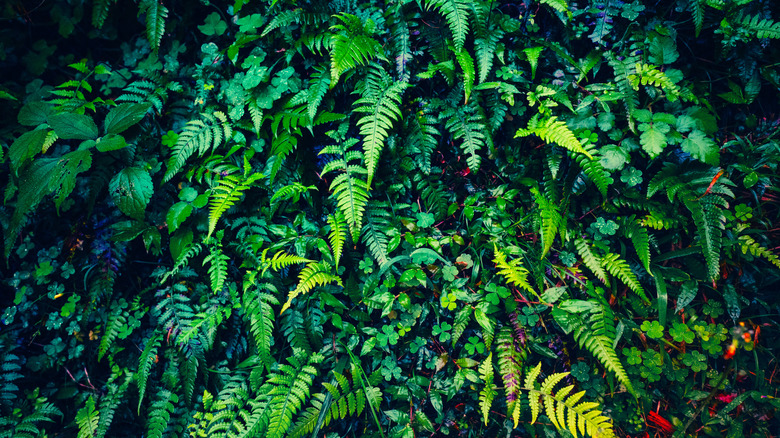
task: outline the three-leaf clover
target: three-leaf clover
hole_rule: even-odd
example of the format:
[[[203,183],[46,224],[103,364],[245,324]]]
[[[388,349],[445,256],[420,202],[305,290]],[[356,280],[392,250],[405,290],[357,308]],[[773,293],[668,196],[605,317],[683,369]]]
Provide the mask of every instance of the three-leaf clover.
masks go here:
[[[738,220],[745,221],[753,217],[752,213],[753,209],[745,204],[740,204],[735,207],[735,215]]]
[[[619,227],[617,223],[611,220],[606,220],[602,217],[599,217],[594,225],[595,228],[602,234],[607,236],[611,236],[615,234],[618,228]]]
[[[641,351],[635,347],[631,347],[631,349],[623,348],[622,352],[627,358],[627,363],[632,365],[636,365],[641,364],[642,358]]]
[[[589,380],[591,371],[590,367],[587,363],[583,362],[577,362],[571,366],[571,374],[577,381],[581,382],[585,382]]]
[[[621,181],[625,183],[629,186],[635,186],[643,182],[642,171],[630,166],[621,171]]]
[[[673,339],[677,342],[682,342],[689,343],[693,342],[695,336],[694,332],[690,330],[686,324],[682,323],[674,323],[669,332]]]
[[[644,321],[641,326],[641,329],[646,332],[648,337],[655,339],[661,339],[664,335],[664,327],[657,321]]]
[[[457,307],[457,299],[455,294],[450,292],[451,293],[442,293],[440,297],[440,301],[443,308],[450,310],[455,310]]]
[[[435,219],[433,214],[429,213],[421,213],[416,213],[417,221],[417,226],[420,228],[425,228],[429,227],[435,223]]]
[[[694,372],[698,372],[706,370],[708,368],[706,355],[694,350],[694,351],[687,352],[683,358],[683,363],[691,368]]]
[[[464,347],[469,354],[472,355],[476,353],[483,354],[485,351],[485,346],[479,337],[475,336],[468,337],[468,342]]]
[[[369,274],[373,272],[373,261],[370,257],[366,256],[364,259],[359,262],[359,269],[363,270],[364,273]]]
[[[448,332],[453,328],[450,324],[446,322],[441,322],[443,323],[434,325],[432,332],[433,336],[439,336],[440,342],[445,342],[451,338],[451,334]]]
[[[376,337],[379,341],[380,345],[384,347],[388,345],[396,345],[400,337],[394,330],[392,326],[388,325],[382,326],[382,333],[377,334]]]
[[[206,19],[204,24],[197,26],[200,31],[204,34],[208,36],[215,35],[222,35],[227,29],[227,24],[222,20],[217,12],[212,12]]]
[[[396,360],[392,357],[388,356],[383,359],[381,372],[387,382],[394,378],[398,379],[401,375],[401,368],[397,364]]]
[[[418,336],[412,342],[410,346],[410,352],[413,354],[417,353],[421,348],[427,344],[426,340]]]

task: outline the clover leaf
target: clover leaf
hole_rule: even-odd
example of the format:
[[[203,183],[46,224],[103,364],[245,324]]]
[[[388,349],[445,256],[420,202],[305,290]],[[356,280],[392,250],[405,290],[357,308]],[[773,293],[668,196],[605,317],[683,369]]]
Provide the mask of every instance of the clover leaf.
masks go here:
[[[664,327],[657,321],[644,321],[641,326],[641,329],[646,332],[648,337],[655,339],[661,339],[664,335]]]
[[[434,325],[432,332],[433,336],[439,336],[440,342],[446,342],[451,338],[451,334],[448,332],[453,328],[450,324],[446,322],[442,322],[444,323]]]
[[[690,330],[686,324],[682,323],[674,323],[672,328],[669,332],[673,339],[677,342],[682,342],[689,343],[693,342],[695,336],[694,332]]]
[[[400,337],[394,330],[392,326],[388,325],[382,326],[382,333],[377,334],[376,337],[379,341],[381,346],[385,347],[389,345],[396,345]]]
[[[683,359],[683,363],[691,368],[694,372],[698,372],[706,370],[708,368],[706,355],[694,350],[689,352],[684,355]]]

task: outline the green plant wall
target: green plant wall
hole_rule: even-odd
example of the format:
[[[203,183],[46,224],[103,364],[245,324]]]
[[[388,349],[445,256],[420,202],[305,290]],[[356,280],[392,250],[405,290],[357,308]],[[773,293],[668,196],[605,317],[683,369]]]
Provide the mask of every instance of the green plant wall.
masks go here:
[[[780,118],[780,10],[770,0],[600,1],[305,1],[57,0],[36,4],[11,0],[0,9],[0,159],[3,203],[0,207],[4,254],[0,277],[0,437],[267,437],[774,436],[779,434],[777,380],[780,255]]]

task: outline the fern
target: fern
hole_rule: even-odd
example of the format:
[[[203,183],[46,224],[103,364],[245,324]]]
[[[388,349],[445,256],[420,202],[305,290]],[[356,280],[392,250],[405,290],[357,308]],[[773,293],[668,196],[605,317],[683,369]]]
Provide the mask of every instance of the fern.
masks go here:
[[[455,57],[463,72],[464,100],[464,104],[468,104],[469,98],[471,94],[475,79],[475,72],[474,61],[473,59],[466,49],[456,50]]]
[[[327,222],[330,226],[330,230],[328,236],[331,246],[331,250],[333,254],[336,267],[338,267],[343,250],[344,244],[346,242],[348,230],[345,218],[342,212],[337,210],[334,214],[329,215],[327,218]]]
[[[436,221],[444,220],[448,207],[448,199],[447,199],[444,185],[440,178],[430,177],[426,177],[420,174],[416,174],[414,178],[417,184],[417,189],[427,211],[433,214]]]
[[[459,51],[463,49],[469,29],[470,6],[471,2],[464,0],[428,0],[424,2],[426,9],[436,9],[443,15],[447,23],[452,34],[455,50]]]
[[[162,335],[158,333],[154,335],[147,341],[143,351],[139,359],[139,364],[138,369],[134,376],[139,393],[138,410],[139,414],[144,395],[145,397],[147,383],[150,376],[152,366],[156,362],[157,352],[161,345],[162,341]]]
[[[95,406],[95,401],[91,395],[87,400],[85,405],[79,410],[76,416],[76,423],[79,429],[78,432],[78,438],[91,438],[95,436],[97,432],[98,424],[100,419],[99,412]]]
[[[262,286],[271,287],[268,285],[261,285],[261,286],[249,288],[242,296],[242,303],[245,310],[244,319],[248,325],[258,351],[258,357],[269,370],[273,364],[272,351],[275,313],[271,306],[280,304],[278,300],[273,294],[267,293],[262,291]]]
[[[331,83],[331,79],[326,66],[321,65],[313,67],[314,71],[310,76],[310,82],[307,94],[308,99],[307,108],[310,120],[315,120],[316,115],[323,98],[329,89]]]
[[[209,229],[207,238],[212,235],[221,216],[237,202],[246,190],[250,189],[254,182],[262,178],[262,174],[255,173],[250,176],[227,175],[220,179],[217,187],[213,188],[211,193],[209,217]]]
[[[650,271],[650,250],[649,245],[650,239],[646,228],[642,224],[640,220],[636,219],[636,216],[633,215],[624,219],[620,227],[622,234],[626,237],[630,239],[641,263],[648,273]]]
[[[366,394],[361,388],[351,383],[347,377],[333,370],[333,382],[323,382],[323,386],[327,392],[314,394],[311,399],[311,405],[300,417],[287,435],[291,438],[303,437],[311,433],[318,424],[327,427],[333,420],[343,420],[350,416],[357,416],[364,412],[366,404]]]
[[[362,241],[366,246],[380,267],[384,267],[389,262],[387,230],[392,229],[389,224],[391,215],[389,212],[389,206],[385,204],[372,203],[367,211],[365,223],[362,233]]]
[[[58,416],[63,417],[62,412],[52,403],[46,401],[42,396],[39,400],[35,401],[34,411],[28,415],[14,423],[12,422],[6,422],[6,417],[0,417],[0,426],[8,426],[6,430],[0,432],[0,437],[5,438],[37,438],[45,434],[45,431],[39,429],[39,424],[45,422],[55,422],[53,417]]]
[[[355,112],[367,114],[358,120],[357,125],[360,129],[360,133],[364,138],[363,147],[367,172],[367,186],[371,186],[372,179],[376,170],[384,143],[388,136],[388,132],[392,127],[394,122],[398,121],[401,116],[400,106],[401,102],[401,95],[407,86],[406,82],[394,82],[384,70],[374,65],[367,75],[364,86],[361,92],[361,98],[355,102]]]
[[[473,313],[473,310],[471,306],[462,306],[457,312],[454,318],[453,327],[451,331],[452,345],[456,345],[458,341],[464,332],[470,321]]]
[[[639,100],[636,91],[633,87],[629,78],[631,75],[635,74],[635,67],[639,61],[639,57],[634,55],[621,59],[610,51],[605,54],[609,64],[613,69],[615,77],[615,82],[619,92],[622,94],[623,100],[630,129],[635,132],[634,114],[639,105]]]
[[[513,420],[514,428],[518,427],[521,410],[521,384],[522,370],[526,357],[525,347],[514,337],[511,328],[504,327],[500,329],[496,338],[499,372],[503,379],[507,410],[507,417]]]
[[[533,194],[540,211],[541,227],[540,231],[543,250],[541,256],[543,259],[551,248],[557,233],[565,235],[566,225],[565,218],[560,211],[560,206],[551,201],[546,195],[541,193],[537,187],[532,187],[530,191]]]
[[[178,402],[178,396],[167,389],[162,389],[157,392],[157,398],[150,407],[150,411],[147,417],[149,420],[147,424],[147,437],[152,438],[162,438],[170,420],[171,415],[174,410],[174,404]]]
[[[608,187],[613,181],[608,171],[605,170],[601,163],[593,144],[589,144],[583,147],[593,158],[589,158],[583,154],[574,154],[574,158],[587,177],[592,181],[602,196],[602,198],[606,198]]]
[[[19,390],[18,385],[14,382],[25,376],[19,372],[23,370],[22,369],[19,356],[7,352],[3,357],[0,367],[0,408],[11,408]]]
[[[313,367],[325,358],[319,354],[313,354],[307,358],[299,354],[288,358],[290,365],[284,364],[279,364],[279,370],[268,378],[268,382],[273,386],[267,395],[271,398],[269,402],[270,416],[266,438],[280,438],[287,432],[291,425],[293,415],[300,409],[308,396],[314,378],[317,374],[317,368]]]
[[[210,149],[215,149],[232,134],[232,129],[226,115],[221,112],[216,111],[211,114],[201,114],[202,120],[192,120],[187,123],[179,137],[167,164],[167,170],[163,178],[163,182],[167,182],[182,169],[188,158],[197,152],[198,156],[201,156]]]
[[[299,276],[299,282],[295,289],[288,294],[288,299],[281,309],[280,314],[289,308],[294,298],[301,294],[305,294],[315,287],[334,282],[343,287],[343,284],[338,276],[331,274],[332,267],[326,263],[310,262],[301,272]]]
[[[692,14],[695,28],[695,36],[698,38],[703,27],[704,19],[704,0],[687,0]]]
[[[736,19],[736,25],[749,34],[754,34],[757,38],[762,39],[766,38],[773,39],[780,39],[780,22],[777,22],[770,19],[763,18],[759,15],[753,16],[741,16]]]
[[[598,279],[608,287],[610,284],[606,272],[602,266],[600,258],[591,251],[591,243],[584,239],[580,238],[575,240],[575,246],[582,259],[584,264],[596,275]]]
[[[343,149],[339,150],[336,146],[324,148],[319,154],[327,154],[337,152],[341,154],[341,158],[333,160],[326,164],[322,172],[323,176],[338,169],[343,172],[336,176],[331,183],[330,188],[339,208],[343,213],[348,224],[353,242],[357,242],[362,228],[363,217],[369,196],[368,192],[369,188],[367,182],[361,178],[369,172],[361,164],[348,164],[352,161],[362,160],[363,154],[357,151],[345,151],[357,142],[353,139],[345,144]]]
[[[499,42],[506,32],[494,23],[492,19],[491,9],[487,3],[476,2],[473,4],[475,13],[474,26],[474,45],[477,63],[478,75],[478,79],[479,83],[484,83],[488,78],[489,74],[492,69],[493,63]]]
[[[283,269],[293,264],[306,263],[312,262],[312,260],[302,257],[286,253],[282,251],[275,253],[269,260],[266,255],[269,249],[263,250],[261,261],[263,265],[263,274],[270,268],[276,271]]]
[[[227,278],[227,265],[230,258],[223,253],[221,239],[218,239],[215,243],[210,246],[208,255],[204,259],[203,264],[209,263],[208,273],[211,281],[211,289],[215,294],[221,291]]]
[[[536,292],[528,282],[527,278],[530,272],[522,266],[520,258],[508,262],[506,254],[497,248],[494,243],[494,261],[499,271],[498,273],[504,277],[509,284],[513,284],[537,296]]]
[[[541,404],[544,403],[544,412],[558,430],[566,430],[576,438],[580,434],[587,436],[608,438],[615,436],[612,425],[608,417],[603,416],[598,403],[592,402],[579,402],[585,394],[585,390],[569,395],[575,386],[571,385],[562,388],[554,392],[555,386],[570,373],[558,373],[548,376],[537,389],[537,379],[541,371],[541,362],[526,375],[524,387],[529,393],[529,404],[532,415],[531,424],[535,423],[541,410]]]
[[[648,304],[650,301],[639,282],[636,276],[626,261],[622,260],[618,254],[609,253],[601,258],[601,266],[607,270],[611,274],[619,279],[638,295]]]
[[[162,37],[165,31],[165,20],[168,15],[168,9],[163,5],[161,1],[155,0],[141,0],[139,7],[139,14],[145,14],[146,18],[146,27],[147,39],[152,49],[155,53],[158,51]]]
[[[742,234],[738,238],[739,247],[740,247],[743,254],[749,253],[754,256],[759,257],[763,257],[779,269],[780,269],[780,258],[768,249],[762,246],[749,235]]]
[[[471,172],[478,172],[481,162],[481,158],[477,152],[485,146],[487,139],[486,134],[487,130],[483,122],[482,118],[477,112],[473,104],[467,105],[462,105],[456,108],[451,107],[447,107],[440,113],[440,119],[445,119],[445,127],[455,140],[462,140],[459,146],[467,154],[466,159],[467,164]]]
[[[638,91],[640,85],[651,85],[662,89],[667,94],[667,98],[670,102],[674,102],[680,95],[680,87],[671,80],[665,73],[661,71],[654,65],[641,63],[637,63],[635,69],[635,73],[628,75],[627,79],[634,89]]]
[[[99,438],[105,437],[112,422],[116,410],[124,400],[123,399],[130,384],[133,380],[133,375],[130,373],[126,373],[123,384],[117,385],[114,381],[117,376],[113,374],[107,385],[108,393],[101,397],[100,406],[98,410],[100,412],[98,425],[94,437]]]
[[[414,161],[423,173],[428,174],[431,172],[431,156],[438,144],[439,131],[435,126],[436,122],[436,118],[429,113],[429,110],[425,102],[418,101],[419,109],[413,112],[412,116],[403,118],[408,122],[408,132],[406,136],[406,141],[409,149],[414,157]]]
[[[98,361],[100,361],[116,338],[120,331],[126,327],[127,323],[126,313],[124,307],[115,304],[108,318],[98,350]]]
[[[479,396],[479,405],[483,416],[484,424],[488,426],[488,419],[492,403],[496,393],[494,389],[494,373],[492,361],[492,353],[490,353],[486,359],[480,365],[478,369],[480,377],[485,385]]]
[[[334,32],[330,39],[331,47],[331,80],[330,87],[333,88],[343,73],[358,66],[366,65],[374,58],[384,59],[382,45],[371,37],[375,30],[376,26],[375,22],[370,19],[365,20],[365,24],[358,16],[346,13],[342,13],[334,17],[342,22],[331,27]]]
[[[527,129],[519,129],[514,137],[525,137],[531,135],[536,135],[548,143],[554,143],[573,152],[583,154],[592,160],[593,156],[588,151],[584,149],[572,131],[567,127],[565,122],[561,121],[555,116],[549,116],[540,121],[540,114],[536,114],[529,121]]]
[[[112,4],[116,3],[116,0],[96,0],[93,2],[92,17],[92,24],[96,29],[101,29],[108,15],[109,10]]]

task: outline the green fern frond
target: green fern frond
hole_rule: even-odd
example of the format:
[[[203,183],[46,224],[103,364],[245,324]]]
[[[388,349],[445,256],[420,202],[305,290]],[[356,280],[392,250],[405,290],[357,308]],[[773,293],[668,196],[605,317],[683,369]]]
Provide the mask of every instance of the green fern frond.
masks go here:
[[[243,177],[235,174],[231,175],[227,175],[220,179],[217,187],[213,188],[211,193],[209,217],[209,230],[206,238],[211,236],[215,230],[217,223],[223,214],[234,205],[240,199],[244,192],[250,188],[254,182],[263,177],[263,175],[255,173],[248,177]]]
[[[367,247],[369,251],[380,267],[384,267],[389,261],[387,231],[393,228],[389,226],[391,215],[390,210],[390,206],[377,203],[372,203],[365,216],[365,224],[362,231],[362,241]]]
[[[521,379],[523,366],[526,358],[525,346],[519,344],[512,334],[512,330],[508,327],[503,327],[499,332],[496,339],[499,372],[503,379],[507,410],[507,417],[513,420],[514,428],[518,427],[521,411]]]
[[[269,181],[273,183],[284,162],[285,158],[294,150],[297,145],[298,138],[292,134],[289,130],[296,130],[298,126],[292,126],[288,124],[291,120],[285,119],[283,131],[274,137],[271,142],[271,151],[270,156],[273,161],[270,167],[269,176]],[[281,119],[287,115],[295,115],[296,113],[281,111],[275,115],[272,124],[273,131],[276,132],[277,128],[276,126]],[[305,116],[302,106],[297,114],[301,116]]]
[[[78,438],[93,438],[97,432],[99,417],[99,412],[95,406],[95,402],[92,396],[90,396],[83,407],[78,412],[76,416],[76,422],[79,429],[78,432]]]
[[[473,313],[473,310],[471,306],[462,306],[457,312],[454,318],[453,325],[451,332],[452,343],[453,347],[458,341],[464,332],[470,321]]]
[[[221,242],[219,241],[209,247],[209,254],[204,259],[203,264],[209,263],[208,273],[211,281],[211,286],[212,290],[215,294],[221,291],[227,278],[227,268],[230,257],[224,254]]]
[[[456,108],[448,107],[443,110],[440,115],[440,119],[446,119],[445,123],[445,127],[455,140],[462,140],[459,146],[466,154],[466,161],[471,172],[478,172],[481,162],[481,158],[478,154],[479,150],[484,148],[488,139],[487,135],[487,129],[481,116],[472,103],[468,105],[462,105]]]
[[[0,425],[8,425],[10,430],[5,431],[3,438],[36,438],[41,436],[45,436],[45,431],[39,429],[38,424],[44,422],[54,422],[54,416],[63,416],[62,412],[52,403],[48,402],[37,404],[34,411],[17,422],[2,424],[7,417],[0,417]]]
[[[521,259],[518,258],[508,262],[506,254],[501,250],[500,251],[494,243],[494,261],[499,271],[498,273],[504,277],[509,284],[513,284],[527,291],[536,295],[536,292],[528,282],[527,278],[530,273],[528,270],[521,265]]]
[[[650,273],[650,239],[646,228],[642,226],[642,222],[633,215],[624,220],[621,225],[620,229],[623,235],[631,240],[634,248],[637,253],[639,259],[645,269]]]
[[[343,250],[344,244],[346,242],[348,230],[344,215],[339,209],[337,211],[327,217],[327,222],[330,226],[330,230],[328,236],[331,246],[331,250],[333,254],[336,268],[338,267]]]
[[[174,404],[178,403],[179,399],[177,395],[166,389],[162,389],[157,392],[157,398],[150,407],[150,411],[148,415],[147,433],[146,437],[153,438],[162,438],[164,433],[167,428],[170,421],[170,417],[174,410]]]
[[[331,48],[331,80],[330,87],[333,88],[343,73],[358,66],[366,65],[374,58],[385,59],[382,45],[370,36],[375,32],[376,24],[371,18],[364,20],[354,15],[346,13],[342,13],[334,17],[342,22],[331,27],[334,32],[330,40]]]
[[[629,75],[628,79],[635,91],[638,91],[640,85],[651,85],[662,89],[666,94],[669,101],[674,102],[680,95],[680,87],[676,84],[663,72],[654,65],[642,63],[636,63],[635,72]]]
[[[557,11],[561,13],[568,13],[568,7],[569,9],[568,3],[564,0],[541,0],[539,3],[546,4]]]
[[[475,17],[473,21],[474,29],[474,44],[478,73],[478,79],[479,83],[484,83],[488,78],[489,74],[492,69],[493,63],[499,42],[506,32],[499,26],[495,24],[489,3],[473,2]]]
[[[101,438],[105,437],[110,426],[117,408],[122,405],[123,399],[130,384],[133,380],[133,376],[130,372],[124,375],[124,382],[121,384],[114,383],[115,379],[121,375],[113,375],[107,383],[108,393],[101,397],[100,406],[98,410],[100,414],[97,429],[94,435],[90,435],[90,437]]]
[[[592,160],[593,156],[583,148],[580,142],[574,134],[568,127],[565,122],[561,121],[555,116],[548,117],[541,121],[539,119],[541,114],[536,114],[529,120],[528,129],[519,129],[515,135],[515,138],[520,137],[525,137],[531,135],[535,135],[539,137],[547,143],[554,143],[569,150],[570,151],[583,154]]]
[[[363,145],[366,167],[368,171],[366,185],[370,187],[384,144],[394,123],[401,118],[401,95],[408,85],[404,82],[394,82],[384,70],[375,64],[366,77],[361,96],[355,103],[355,112],[367,114],[358,120],[357,124],[364,139]]]
[[[720,196],[714,195],[708,195],[700,199],[683,200],[683,202],[691,213],[693,221],[696,227],[697,234],[703,255],[705,259],[710,279],[714,280],[718,278],[720,273],[720,255],[722,243],[722,233],[725,227],[725,217],[722,211],[722,207],[725,202]]]
[[[301,272],[299,276],[299,281],[297,287],[288,294],[288,300],[283,306],[280,313],[282,313],[291,306],[292,300],[301,294],[305,294],[315,287],[331,283],[335,283],[343,287],[343,283],[339,277],[331,273],[332,267],[326,263],[310,262]]]
[[[350,416],[358,416],[364,411],[367,399],[364,392],[358,385],[350,384],[350,380],[345,376],[333,370],[334,378],[332,382],[322,382],[327,392],[312,395],[311,405],[300,417],[288,434],[288,438],[300,438],[309,435],[318,424],[323,427],[327,427],[333,420],[343,420]]]
[[[318,375],[316,365],[325,359],[321,354],[314,354],[306,358],[302,354],[288,358],[289,364],[279,364],[279,371],[273,374],[267,379],[272,388],[268,394],[270,398],[268,405],[270,415],[266,437],[271,438],[282,438],[291,426],[293,416],[298,412],[309,395],[309,391],[314,379]]]
[[[185,125],[184,130],[180,133],[167,164],[167,170],[163,178],[163,182],[167,182],[184,167],[187,159],[197,152],[199,157],[208,151],[215,149],[231,136],[232,128],[225,114],[217,111],[211,114],[201,114],[202,120],[191,120]]]
[[[278,201],[292,200],[295,204],[299,201],[301,194],[308,192],[310,190],[317,190],[316,186],[310,185],[311,186],[306,186],[298,182],[293,183],[282,187],[275,192],[270,201],[272,204]]]
[[[327,70],[327,66],[323,65],[313,67],[314,72],[310,76],[310,82],[307,94],[308,99],[307,108],[310,120],[315,120],[317,113],[317,111],[325,95],[330,88],[331,80],[330,74]]]
[[[773,39],[780,39],[780,22],[777,22],[770,19],[763,18],[759,15],[751,16],[741,16],[737,19],[735,24],[741,29],[754,35],[760,39],[766,38]]]
[[[426,9],[436,9],[443,15],[447,22],[453,37],[454,46],[457,52],[463,49],[467,35],[469,31],[470,1],[464,0],[428,0],[424,2]]]
[[[615,82],[619,92],[623,95],[623,102],[626,110],[626,114],[629,124],[629,128],[636,133],[634,115],[639,105],[639,98],[628,77],[635,73],[636,64],[640,61],[638,56],[628,56],[621,60],[618,56],[611,52],[605,54],[609,64],[613,69],[615,77]]]
[[[583,154],[574,154],[574,158],[589,180],[593,182],[603,199],[607,197],[608,186],[614,182],[609,172],[605,170],[598,156],[598,153],[592,143],[584,147],[594,158],[589,158]]]
[[[265,37],[271,32],[279,28],[288,26],[299,21],[304,12],[302,8],[293,9],[282,11],[274,15],[270,22],[266,26],[260,36]]]
[[[529,393],[529,403],[532,414],[531,424],[535,423],[541,410],[541,403],[544,403],[544,412],[558,430],[566,430],[576,438],[580,435],[601,438],[610,438],[615,436],[610,419],[602,414],[598,409],[600,404],[592,402],[579,402],[586,392],[584,391],[569,395],[574,387],[570,385],[553,392],[557,384],[570,373],[558,373],[550,375],[541,383],[541,387],[537,389],[534,383],[541,370],[541,362],[527,375],[525,388]]]
[[[250,332],[253,336],[258,352],[258,356],[265,366],[269,369],[273,364],[273,359],[271,349],[273,341],[275,313],[271,306],[280,304],[277,298],[272,293],[261,292],[261,287],[254,287],[248,289],[242,296],[242,301],[245,312],[244,317],[249,326]],[[270,285],[264,285],[270,288]]]
[[[750,236],[745,234],[743,234],[738,237],[739,245],[743,254],[747,254],[748,252],[752,255],[758,257],[763,257],[779,269],[780,269],[780,258],[770,250],[762,246]]]
[[[113,343],[121,330],[127,326],[127,320],[124,308],[118,305],[114,305],[107,322],[104,331],[98,350],[98,361],[100,361]]]
[[[417,189],[424,204],[426,210],[434,215],[434,218],[437,222],[445,218],[449,204],[446,189],[440,178],[431,177],[427,177],[421,174],[416,174],[414,179],[417,184]]]
[[[157,356],[157,352],[162,343],[162,335],[158,333],[154,335],[147,341],[143,351],[139,359],[138,371],[134,375],[139,394],[138,410],[139,414],[142,402],[145,395],[147,383],[151,373],[151,369]]]
[[[2,363],[0,363],[0,407],[11,408],[15,399],[18,398],[19,387],[14,382],[25,376],[19,372],[23,370],[18,356],[7,351],[3,356]]]
[[[467,104],[474,84],[476,72],[475,74],[474,60],[465,48],[455,52],[455,57],[463,73],[463,78],[462,78],[464,89],[464,103]]]
[[[108,15],[109,10],[111,5],[117,1],[115,0],[96,0],[93,2],[92,19],[92,24],[96,29],[101,29]]]
[[[310,263],[313,261],[306,258],[295,255],[289,254],[283,251],[277,252],[269,259],[265,257],[269,249],[263,250],[261,261],[264,265],[263,274],[270,268],[276,271],[283,269],[292,264],[305,263]]]
[[[481,378],[485,386],[480,393],[479,398],[479,406],[483,416],[484,424],[488,426],[488,419],[493,400],[496,394],[494,387],[494,373],[492,361],[492,353],[490,353],[486,359],[480,365],[478,369]]]
[[[338,207],[343,213],[349,226],[353,242],[357,242],[362,228],[363,217],[369,196],[368,192],[369,188],[368,183],[359,177],[368,173],[368,171],[360,165],[350,165],[346,168],[346,172],[339,174],[332,182],[330,188],[332,195],[336,198]]]
[[[139,7],[139,14],[145,14],[146,18],[146,27],[147,39],[152,49],[155,53],[158,51],[162,37],[165,31],[165,20],[168,15],[168,9],[163,5],[161,1],[155,0],[141,0]]]
[[[560,211],[560,206],[549,199],[543,194],[536,187],[532,187],[530,190],[533,195],[538,206],[541,222],[541,227],[540,231],[543,250],[541,257],[544,258],[551,248],[555,238],[556,234],[560,233],[563,236],[565,236],[566,225],[565,218]]]
[[[609,253],[601,258],[601,266],[607,270],[611,274],[621,280],[625,284],[634,292],[641,297],[644,302],[649,303],[650,301],[639,282],[636,276],[626,261],[621,259],[619,255],[614,253]]]
[[[591,243],[585,239],[581,238],[575,239],[575,246],[583,262],[596,276],[599,280],[607,286],[610,285],[606,272],[603,268],[599,257],[591,251]]]
[[[439,130],[435,127],[436,123],[436,118],[429,113],[429,108],[423,102],[419,102],[420,109],[412,113],[411,117],[404,118],[408,124],[408,132],[406,137],[406,141],[409,149],[412,152],[415,162],[422,172],[428,175],[431,171],[431,155],[438,145],[437,139],[440,134]]]

